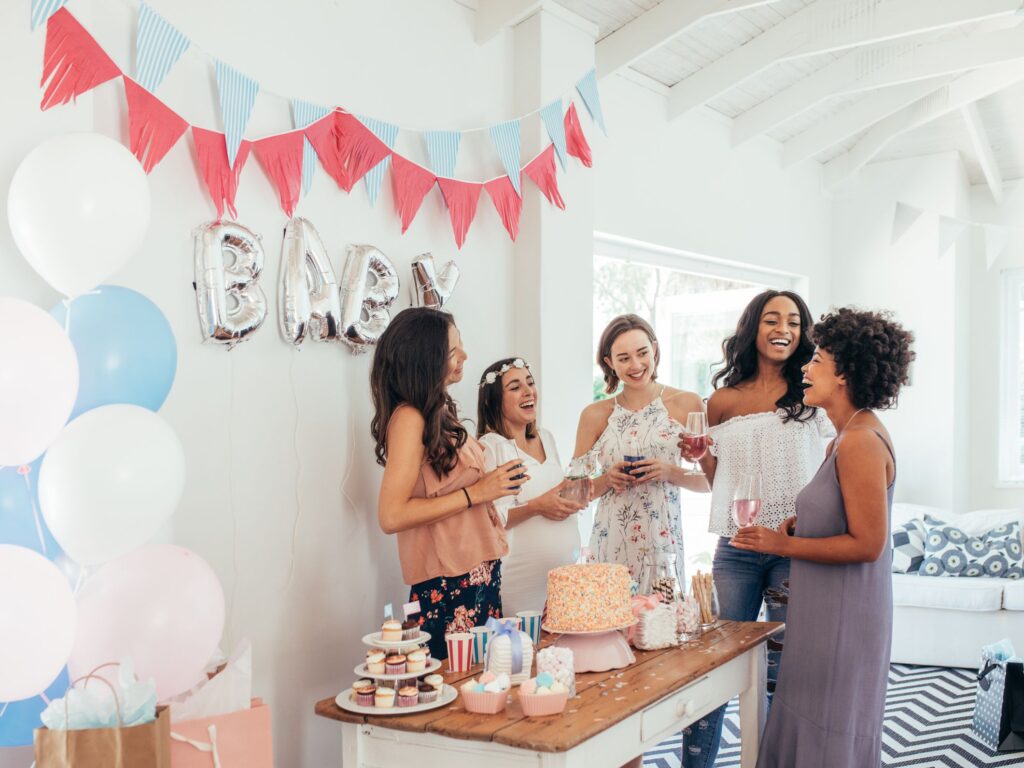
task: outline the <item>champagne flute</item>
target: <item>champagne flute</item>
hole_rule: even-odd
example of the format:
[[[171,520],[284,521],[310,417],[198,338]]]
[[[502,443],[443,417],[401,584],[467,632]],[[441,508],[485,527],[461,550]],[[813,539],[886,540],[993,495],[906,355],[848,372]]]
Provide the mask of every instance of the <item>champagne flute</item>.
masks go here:
[[[703,476],[704,474],[699,461],[706,453],[708,446],[707,423],[706,414],[702,411],[691,412],[687,415],[686,432],[683,436],[683,441],[688,449],[694,466],[684,474],[692,476]]]
[[[524,464],[522,463],[518,448],[513,439],[500,443],[495,446],[495,458],[498,468],[510,461],[516,460],[520,460],[519,468],[523,471],[510,477],[513,480],[521,480],[525,475]],[[513,506],[520,506],[518,492],[522,485],[513,487],[516,493],[512,498]]]
[[[762,492],[763,488],[762,477],[759,472],[741,474],[735,490],[732,508],[732,516],[737,526],[741,528],[752,525],[759,514],[761,508]]]

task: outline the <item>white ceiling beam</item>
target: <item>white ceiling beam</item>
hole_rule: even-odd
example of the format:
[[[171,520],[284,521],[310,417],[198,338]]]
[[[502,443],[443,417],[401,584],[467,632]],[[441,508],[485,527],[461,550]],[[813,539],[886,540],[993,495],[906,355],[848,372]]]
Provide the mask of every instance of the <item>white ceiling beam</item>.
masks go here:
[[[845,153],[824,164],[824,182],[830,189],[848,179],[880,152],[896,136],[914,129],[1010,86],[1024,80],[1024,62],[1014,62],[971,72],[958,78],[951,83],[879,122],[856,144]]]
[[[1019,0],[892,0],[879,4],[873,0],[818,0],[738,48],[714,61],[671,88],[667,115],[672,119],[713,99],[777,62],[892,40],[907,36],[1015,13],[1021,5]]]
[[[965,121],[974,151],[976,159],[980,166],[995,203],[1000,204],[1004,197],[1002,176],[995,158],[992,145],[985,128],[976,104],[972,102],[962,107],[960,111]]]
[[[533,14],[543,6],[543,0],[479,0],[475,20],[475,39],[477,44],[487,43],[505,28],[515,26]]]
[[[846,140],[953,81],[951,75],[892,87],[881,90],[853,103],[846,109],[813,125],[808,129],[784,142],[782,146],[782,165],[788,166],[810,158],[841,142]]]
[[[663,0],[659,4],[622,26],[597,43],[595,47],[595,59],[598,77],[607,77],[628,66],[648,53],[660,47],[702,20],[768,4],[778,0]]]
[[[995,32],[932,42],[914,47],[906,46],[856,50],[815,72],[736,117],[733,124],[732,138],[734,147],[772,129],[804,111],[830,98],[852,93],[958,73],[1024,58],[1024,25]]]

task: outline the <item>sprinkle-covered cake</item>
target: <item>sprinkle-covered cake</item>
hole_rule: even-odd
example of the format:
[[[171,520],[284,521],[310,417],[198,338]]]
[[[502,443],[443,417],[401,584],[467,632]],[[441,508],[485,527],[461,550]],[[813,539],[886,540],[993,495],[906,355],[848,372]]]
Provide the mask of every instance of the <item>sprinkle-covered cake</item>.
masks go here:
[[[552,570],[548,573],[546,614],[544,624],[545,629],[552,632],[591,632],[615,629],[630,625],[634,620],[630,608],[630,575],[625,565],[596,563],[563,566]]]

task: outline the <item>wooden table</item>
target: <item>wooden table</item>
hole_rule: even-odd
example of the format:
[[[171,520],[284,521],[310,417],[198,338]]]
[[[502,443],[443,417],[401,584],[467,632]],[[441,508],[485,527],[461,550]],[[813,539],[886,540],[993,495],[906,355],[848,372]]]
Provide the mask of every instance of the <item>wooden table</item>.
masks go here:
[[[704,636],[698,645],[637,653],[636,663],[624,669],[576,675],[577,695],[560,715],[538,718],[525,718],[514,693],[504,713],[489,715],[470,714],[461,707],[461,696],[448,706],[412,715],[368,716],[345,712],[330,697],[315,705],[316,715],[343,722],[342,768],[391,768],[401,766],[452,768],[468,758],[487,768],[530,766],[569,768],[595,768],[620,765],[644,752],[739,694],[742,741],[741,767],[754,768],[764,723],[766,671],[765,641],[784,627],[782,623],[724,622]],[[477,666],[468,673],[445,674],[446,682],[458,688],[460,682],[481,672]]]

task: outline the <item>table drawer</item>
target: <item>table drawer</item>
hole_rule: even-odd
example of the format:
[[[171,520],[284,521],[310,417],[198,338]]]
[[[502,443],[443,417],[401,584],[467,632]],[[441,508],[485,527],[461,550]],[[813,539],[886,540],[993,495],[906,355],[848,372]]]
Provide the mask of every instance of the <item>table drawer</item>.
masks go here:
[[[645,742],[659,735],[682,721],[691,722],[697,717],[702,716],[716,707],[727,702],[731,697],[745,688],[748,666],[744,658],[737,658],[716,669],[643,711],[641,722],[641,739]]]

